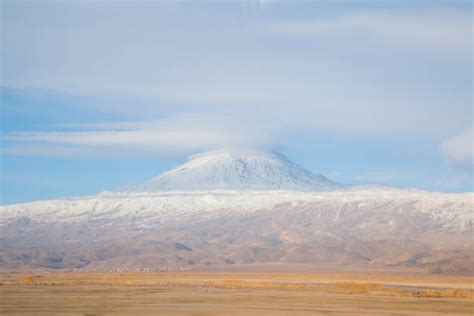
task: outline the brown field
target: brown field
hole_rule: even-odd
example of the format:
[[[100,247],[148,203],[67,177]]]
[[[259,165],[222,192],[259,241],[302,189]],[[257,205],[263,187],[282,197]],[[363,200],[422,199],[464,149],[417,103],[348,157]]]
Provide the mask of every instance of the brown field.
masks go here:
[[[474,278],[457,276],[416,275],[280,274],[227,273],[59,273],[0,274],[0,315],[244,315],[248,316],[255,315],[474,315]]]

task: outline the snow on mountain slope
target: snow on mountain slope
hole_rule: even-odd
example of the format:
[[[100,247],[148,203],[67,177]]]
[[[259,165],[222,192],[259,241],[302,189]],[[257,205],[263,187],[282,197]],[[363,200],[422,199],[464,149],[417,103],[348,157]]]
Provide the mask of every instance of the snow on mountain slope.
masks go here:
[[[451,271],[470,272],[474,193],[448,194],[373,185],[363,186],[345,186],[308,171],[276,153],[260,152],[226,152],[220,151],[193,156],[187,163],[133,188],[91,196],[0,206],[0,269],[37,268],[75,268],[102,269],[132,267],[169,267],[173,266],[263,262],[325,262],[414,266]],[[184,245],[190,250],[184,254],[175,244]]]
[[[229,151],[217,151],[193,156],[184,164],[144,183],[126,190],[111,192],[104,192],[94,196],[46,201],[0,206],[0,225],[22,217],[44,222],[56,221],[61,222],[84,222],[98,220],[112,221],[118,218],[126,220],[132,218],[143,227],[159,223],[184,222],[190,219],[203,219],[232,214],[236,216],[285,204],[288,211],[304,208],[309,205],[324,204],[326,209],[340,214],[339,209],[350,206],[367,209],[377,217],[377,208],[381,205],[395,213],[389,216],[401,216],[408,212],[422,212],[430,215],[442,226],[449,223],[450,227],[467,227],[472,219],[473,194],[451,194],[433,193],[420,190],[399,189],[385,186],[345,186],[332,181],[319,174],[314,174],[293,163],[279,153],[252,151],[241,152]],[[334,220],[339,220],[339,214]],[[356,218],[357,213],[351,215]]]
[[[0,206],[0,263],[0,269],[15,270],[19,268],[82,268],[91,270],[169,268],[187,266],[235,263],[294,262],[308,263],[329,262],[340,265],[371,264],[406,267],[413,266],[439,271],[471,273],[472,226],[474,203],[474,194],[443,194],[412,190],[352,190],[310,192],[277,190],[257,191],[185,191],[140,193],[110,192],[95,196]],[[192,250],[185,254],[174,246],[179,242]]]
[[[220,189],[243,190],[281,190],[314,191],[324,191],[342,188],[344,186],[330,180],[319,174],[314,174],[289,160],[282,155],[274,152],[256,151],[246,151],[242,152],[230,151],[215,151],[193,156],[184,164],[157,177],[150,179],[143,184],[131,188],[127,191],[143,192],[160,191],[175,191]]]
[[[351,225],[357,224],[358,209],[367,209],[376,217],[385,212],[392,210],[393,214],[384,214],[393,217],[402,217],[409,213],[423,213],[429,215],[439,224],[462,229],[468,227],[473,218],[474,194],[446,194],[412,190],[355,190],[349,190],[322,192],[308,192],[279,190],[257,191],[237,191],[227,190],[205,191],[184,191],[143,193],[105,192],[96,196],[46,201],[0,206],[0,225],[5,224],[15,219],[24,217],[43,222],[84,222],[98,220],[131,219],[140,219],[140,226],[148,226],[158,223],[162,224],[199,220],[228,215],[237,216],[282,205],[289,211],[308,208],[315,205],[324,205],[327,211],[337,213],[346,206],[356,207],[350,217],[355,221]],[[334,217],[334,221],[344,220],[339,216]],[[384,205],[384,212],[378,208]]]

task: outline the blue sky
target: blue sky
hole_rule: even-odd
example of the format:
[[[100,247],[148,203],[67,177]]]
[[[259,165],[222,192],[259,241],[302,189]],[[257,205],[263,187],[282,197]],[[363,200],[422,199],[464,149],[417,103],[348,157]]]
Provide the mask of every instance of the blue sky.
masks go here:
[[[472,9],[470,1],[291,1],[155,1],[7,1],[1,2],[1,76],[2,133],[1,138],[1,204],[95,193],[140,182],[176,165],[190,154],[225,147],[258,147],[278,150],[309,169],[344,183],[380,183],[450,192],[464,192],[473,190],[472,133]]]

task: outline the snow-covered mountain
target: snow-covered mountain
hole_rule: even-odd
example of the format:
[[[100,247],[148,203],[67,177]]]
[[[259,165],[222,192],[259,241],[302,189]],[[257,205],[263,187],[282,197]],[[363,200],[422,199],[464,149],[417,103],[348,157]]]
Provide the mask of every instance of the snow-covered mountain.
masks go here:
[[[0,206],[0,270],[13,270],[39,268],[76,268],[94,270],[132,268],[160,269],[181,266],[192,267],[221,265],[228,266],[251,263],[308,264],[368,265],[383,267],[410,267],[432,272],[472,273],[472,225],[474,205],[474,193],[448,194],[379,186],[345,186],[308,171],[276,153],[220,151],[193,156],[184,164],[142,184],[125,190],[102,193],[92,196]]]
[[[330,180],[319,174],[314,174],[289,160],[284,156],[276,152],[256,151],[214,151],[192,156],[186,163],[147,181],[143,184],[130,188],[126,191],[137,192],[171,191],[214,190],[224,189],[229,190],[284,190],[307,191],[325,191],[342,188],[342,185]]]

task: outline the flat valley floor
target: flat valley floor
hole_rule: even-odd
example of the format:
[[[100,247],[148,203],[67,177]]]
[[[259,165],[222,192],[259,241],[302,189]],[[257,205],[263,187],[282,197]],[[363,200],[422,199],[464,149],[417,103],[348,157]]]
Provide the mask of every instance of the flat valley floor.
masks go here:
[[[61,273],[14,274],[2,273],[0,277],[0,315],[197,315],[345,315],[474,315],[473,277],[410,275],[286,274],[222,273]]]

